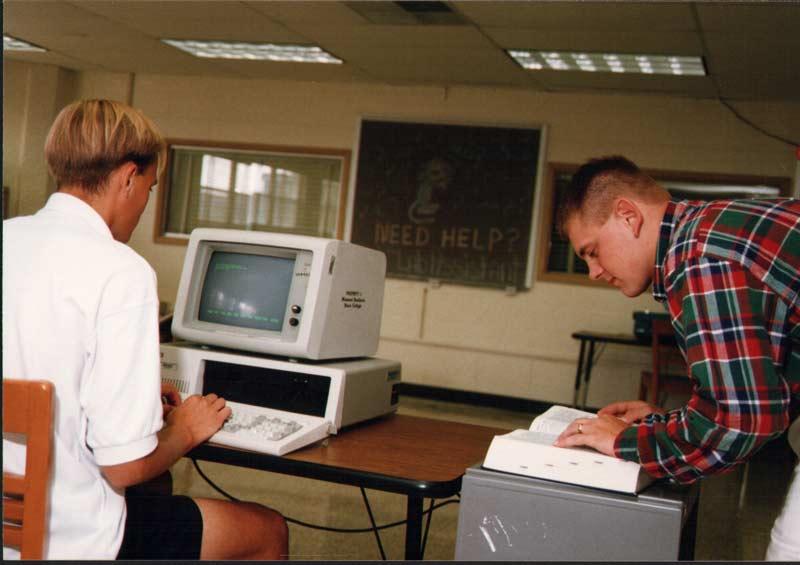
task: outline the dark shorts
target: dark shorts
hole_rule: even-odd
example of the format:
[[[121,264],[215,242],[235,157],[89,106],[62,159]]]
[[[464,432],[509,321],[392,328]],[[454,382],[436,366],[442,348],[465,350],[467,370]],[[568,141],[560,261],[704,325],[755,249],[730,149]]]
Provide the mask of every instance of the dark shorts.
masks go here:
[[[184,496],[137,496],[126,497],[127,513],[123,541],[116,559],[159,559],[163,560],[180,559],[198,560],[200,556],[203,523],[200,509],[191,498]]]

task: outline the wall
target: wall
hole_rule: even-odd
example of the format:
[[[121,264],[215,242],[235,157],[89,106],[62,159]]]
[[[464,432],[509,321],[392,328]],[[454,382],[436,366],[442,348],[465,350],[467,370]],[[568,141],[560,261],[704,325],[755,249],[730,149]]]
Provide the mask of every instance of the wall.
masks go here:
[[[34,213],[56,187],[47,172],[43,156],[43,149],[49,127],[58,110],[74,98],[76,73],[51,65],[36,65],[4,60],[3,101],[3,185],[9,187],[9,202],[5,203],[12,216]]]
[[[621,152],[644,167],[709,172],[795,176],[795,150],[756,132],[738,120],[718,102],[673,97],[596,94],[557,94],[486,87],[454,87],[398,86],[226,79],[201,77],[80,73],[75,88],[75,97],[124,96],[154,119],[167,137],[353,149],[359,116],[498,125],[548,124],[547,161],[577,164],[592,156]],[[571,402],[578,345],[569,335],[577,329],[631,332],[633,310],[660,308],[648,295],[629,300],[614,290],[534,281],[533,289],[509,297],[504,292],[449,285],[434,288],[425,283],[388,279],[379,356],[401,360],[405,381],[555,402]],[[588,404],[595,406],[637,394],[639,371],[650,363],[647,349],[608,346],[595,370]],[[152,198],[130,243],[157,269],[161,299],[174,302],[185,247],[152,243],[156,201]],[[785,136],[800,133],[800,103],[742,103],[737,106],[749,118]]]

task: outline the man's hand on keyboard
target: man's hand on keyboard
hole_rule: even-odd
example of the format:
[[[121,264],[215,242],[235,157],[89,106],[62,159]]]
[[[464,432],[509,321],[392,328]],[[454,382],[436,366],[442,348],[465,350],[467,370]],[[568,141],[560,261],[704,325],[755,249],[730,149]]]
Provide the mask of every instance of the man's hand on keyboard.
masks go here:
[[[226,406],[225,400],[212,393],[205,396],[195,395],[186,398],[181,404],[170,411],[167,418],[168,425],[174,426],[187,434],[193,447],[205,441],[220,429],[224,422],[231,414],[231,409]]]
[[[170,411],[181,404],[181,399],[179,391],[174,385],[164,382],[161,383],[161,394],[163,413],[163,418],[166,419]]]

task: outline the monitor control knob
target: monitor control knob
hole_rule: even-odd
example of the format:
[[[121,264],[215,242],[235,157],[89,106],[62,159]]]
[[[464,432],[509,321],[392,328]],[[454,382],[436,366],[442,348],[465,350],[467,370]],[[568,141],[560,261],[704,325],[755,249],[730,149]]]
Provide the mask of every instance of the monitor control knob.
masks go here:
[[[293,317],[289,319],[289,324],[292,326],[296,326],[299,324],[299,320],[296,318]]]
[[[301,306],[300,306],[296,304],[291,306],[291,312],[295,314],[299,314],[302,310]]]

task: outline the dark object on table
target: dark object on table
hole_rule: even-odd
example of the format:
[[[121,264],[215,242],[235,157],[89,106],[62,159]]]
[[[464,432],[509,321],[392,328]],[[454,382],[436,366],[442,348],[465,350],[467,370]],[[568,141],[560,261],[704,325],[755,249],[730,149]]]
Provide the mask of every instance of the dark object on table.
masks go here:
[[[638,342],[645,343],[649,343],[652,338],[652,321],[655,319],[660,319],[669,321],[669,314],[664,312],[651,312],[648,310],[643,311],[636,311],[633,313],[634,325],[633,333]]]

